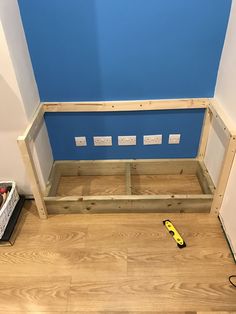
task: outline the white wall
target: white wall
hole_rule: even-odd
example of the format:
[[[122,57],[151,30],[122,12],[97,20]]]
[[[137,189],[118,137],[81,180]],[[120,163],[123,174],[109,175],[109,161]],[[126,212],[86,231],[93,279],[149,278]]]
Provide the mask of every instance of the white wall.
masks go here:
[[[218,101],[232,120],[236,130],[236,0],[233,0],[232,10],[225,43],[219,70],[215,96]],[[225,230],[227,234],[228,238],[230,242],[236,258],[236,191],[236,160],[235,160],[227,187],[225,196],[220,213],[221,218],[223,221]]]
[[[21,19],[18,5],[17,0],[0,0],[0,17],[5,36],[9,51],[10,56],[14,69],[14,71],[23,104],[24,110],[28,119],[31,118],[40,101],[37,86],[35,80],[30,58],[22,23]]]
[[[0,0],[0,143],[1,147],[0,160],[0,180],[15,180],[21,193],[32,194],[29,183],[16,141],[18,136],[21,135],[26,128],[40,102],[37,87],[35,80],[27,46],[20,16],[17,0]],[[34,156],[38,165],[39,175],[42,186],[45,185],[52,162],[52,155],[45,126],[44,124],[36,143],[34,150]]]
[[[1,148],[0,159],[0,180],[15,180],[22,190],[29,194],[30,192],[29,184],[27,182],[23,164],[19,152],[16,141],[17,136],[22,132],[27,124],[27,121],[22,103],[21,95],[19,89],[15,75],[13,66],[6,40],[4,31],[0,19],[0,94],[0,137]]]
[[[209,134],[208,141],[204,161],[206,166],[215,185],[216,187],[217,185],[220,173],[221,167],[224,157],[227,144],[228,140],[226,135],[223,130],[215,119],[212,120],[212,125]],[[217,155],[216,153],[217,150]]]
[[[228,27],[225,43],[221,60],[216,88],[215,96],[221,105],[223,105],[226,112],[236,124],[236,1],[234,0],[232,6],[230,20]]]

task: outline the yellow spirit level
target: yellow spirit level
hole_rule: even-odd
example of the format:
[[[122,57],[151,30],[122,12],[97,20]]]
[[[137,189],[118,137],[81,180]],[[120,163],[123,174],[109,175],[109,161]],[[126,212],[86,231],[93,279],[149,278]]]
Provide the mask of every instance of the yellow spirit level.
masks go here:
[[[178,232],[173,225],[170,220],[167,220],[163,221],[163,223],[176,242],[178,247],[181,248],[187,247],[186,246],[186,244]]]

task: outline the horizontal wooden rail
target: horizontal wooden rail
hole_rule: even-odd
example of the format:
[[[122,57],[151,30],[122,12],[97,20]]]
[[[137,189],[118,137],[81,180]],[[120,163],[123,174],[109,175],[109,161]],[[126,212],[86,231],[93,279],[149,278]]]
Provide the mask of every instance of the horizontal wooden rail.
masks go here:
[[[194,99],[172,100],[150,100],[128,101],[118,101],[96,102],[63,102],[43,103],[44,112],[96,112],[119,111],[131,111],[160,110],[183,109],[189,109],[206,108],[209,106],[210,100],[205,98],[201,99]]]

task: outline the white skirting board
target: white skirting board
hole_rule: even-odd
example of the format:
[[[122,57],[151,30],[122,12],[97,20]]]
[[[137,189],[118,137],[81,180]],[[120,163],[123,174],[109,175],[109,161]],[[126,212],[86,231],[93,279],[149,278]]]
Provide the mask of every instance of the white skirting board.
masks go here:
[[[226,230],[225,223],[224,225],[224,220],[221,214],[219,214],[219,219],[221,223],[222,227],[224,231],[225,236],[230,248],[232,254],[235,261],[236,264],[236,249],[233,245],[233,242],[232,242],[230,237]]]

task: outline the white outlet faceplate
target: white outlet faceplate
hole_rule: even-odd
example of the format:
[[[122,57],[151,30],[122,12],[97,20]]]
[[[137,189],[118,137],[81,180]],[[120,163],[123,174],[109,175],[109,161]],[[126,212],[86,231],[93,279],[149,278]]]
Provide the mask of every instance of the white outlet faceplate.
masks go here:
[[[158,145],[162,144],[162,135],[160,134],[158,135],[144,135],[143,138],[143,144],[146,145]]]
[[[182,134],[171,134],[169,135],[169,139],[168,143],[171,144],[178,144],[180,143],[181,135]]]
[[[93,136],[94,146],[112,146],[112,137],[110,136],[95,136],[94,138]]]
[[[82,136],[84,137],[75,137],[75,142],[76,146],[81,146],[79,147],[83,146],[87,146],[87,142],[86,137]]]
[[[129,146],[136,145],[136,136],[118,136],[118,145],[121,146]]]

